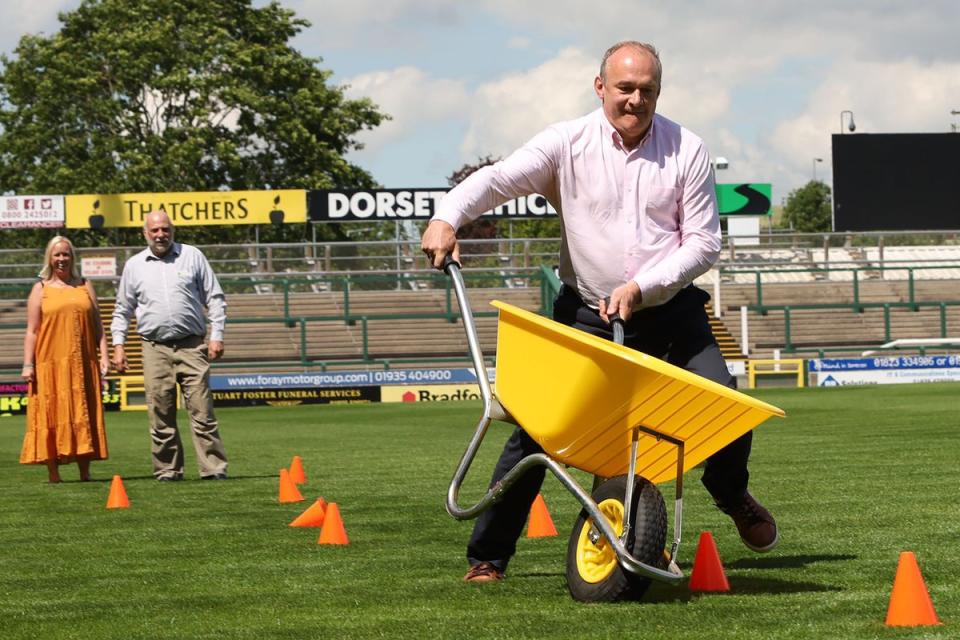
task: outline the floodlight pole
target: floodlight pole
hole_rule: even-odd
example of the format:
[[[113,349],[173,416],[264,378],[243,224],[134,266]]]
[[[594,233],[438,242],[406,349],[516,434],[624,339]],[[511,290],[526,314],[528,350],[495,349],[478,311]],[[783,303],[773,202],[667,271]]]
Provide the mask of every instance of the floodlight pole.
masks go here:
[[[854,132],[856,130],[856,126],[854,122],[854,115],[852,111],[848,110],[843,110],[840,114],[840,130],[841,136],[844,132],[844,115],[847,114],[849,115],[849,123],[848,128],[850,132]]]

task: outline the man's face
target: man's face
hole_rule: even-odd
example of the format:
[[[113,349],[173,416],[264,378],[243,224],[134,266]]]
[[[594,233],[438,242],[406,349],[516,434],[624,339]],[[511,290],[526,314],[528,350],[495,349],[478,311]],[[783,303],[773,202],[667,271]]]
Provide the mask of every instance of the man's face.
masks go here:
[[[660,90],[657,74],[657,63],[649,52],[629,46],[624,46],[611,55],[607,60],[605,72],[606,78],[598,76],[595,80],[595,91],[602,102],[605,115],[611,124],[621,136],[626,147],[633,148],[640,142],[652,123]]]
[[[173,240],[173,228],[168,217],[164,215],[149,214],[147,218],[144,230],[144,236],[150,249],[158,257],[162,257],[170,250]]]

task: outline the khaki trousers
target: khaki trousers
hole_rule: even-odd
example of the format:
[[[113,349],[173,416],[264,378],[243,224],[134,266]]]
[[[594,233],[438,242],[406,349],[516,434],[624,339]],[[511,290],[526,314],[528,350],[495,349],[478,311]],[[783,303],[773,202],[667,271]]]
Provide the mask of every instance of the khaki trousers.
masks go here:
[[[227,459],[214,413],[212,396],[209,385],[209,364],[206,345],[202,336],[192,336],[180,340],[161,343],[143,339],[144,384],[151,434],[151,450],[155,477],[182,478],[184,466],[184,455],[177,423],[177,385],[179,383],[190,420],[191,431],[200,477],[206,477],[227,472]]]

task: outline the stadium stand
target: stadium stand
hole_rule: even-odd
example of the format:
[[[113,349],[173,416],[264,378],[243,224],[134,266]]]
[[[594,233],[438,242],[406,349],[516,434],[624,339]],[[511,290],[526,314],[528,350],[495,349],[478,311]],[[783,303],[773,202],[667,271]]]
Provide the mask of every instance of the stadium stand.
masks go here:
[[[343,292],[307,293],[291,293],[288,302],[290,323],[283,322],[283,299],[281,295],[233,294],[230,298],[224,363],[286,362],[291,365],[302,364],[302,346],[309,361],[334,366],[340,361],[357,362],[363,360],[421,360],[424,364],[435,358],[459,358],[468,360],[462,323],[445,318],[447,299],[443,290],[425,290],[353,291],[349,297],[349,309],[345,308]],[[540,309],[540,292],[538,288],[476,288],[469,291],[482,346],[492,355],[496,344],[496,320],[488,303],[496,298],[535,312]]]
[[[749,356],[765,358],[778,351],[783,355],[853,355],[895,339],[957,337],[960,333],[960,247],[948,244],[935,246],[739,248],[724,257],[720,267],[703,276],[697,283],[713,295],[719,290],[720,319],[708,308],[715,333],[727,359],[742,358],[741,306],[746,308]],[[319,261],[303,262],[303,248],[293,248],[282,272],[262,273],[264,260],[249,260],[250,273],[221,272],[229,304],[225,358],[215,366],[235,371],[358,368],[393,366],[434,366],[441,361],[468,363],[465,340],[455,301],[443,277],[425,268],[400,275],[388,269],[364,272],[292,271],[296,259],[307,269],[318,269]],[[496,320],[488,301],[498,298],[532,311],[545,312],[540,283],[548,269],[521,268],[505,271],[501,265],[492,265],[486,270],[475,270],[467,284],[485,355],[493,358],[496,341]],[[28,286],[20,277],[8,279],[0,304],[0,368],[19,373]],[[112,314],[112,281],[97,282],[106,327]],[[127,349],[134,373],[140,370],[138,338],[131,332]],[[237,267],[237,248],[231,248],[222,268]],[[282,251],[266,252],[276,264]]]
[[[724,322],[738,344],[742,344],[740,306],[748,307],[748,337],[750,354],[754,357],[769,357],[774,350],[815,352],[824,348],[838,355],[854,355],[869,347],[875,347],[898,338],[943,338],[960,334],[960,280],[923,280],[912,283],[907,281],[873,280],[860,283],[856,292],[850,283],[820,282],[767,283],[764,278],[761,302],[755,286],[727,285],[723,288]]]

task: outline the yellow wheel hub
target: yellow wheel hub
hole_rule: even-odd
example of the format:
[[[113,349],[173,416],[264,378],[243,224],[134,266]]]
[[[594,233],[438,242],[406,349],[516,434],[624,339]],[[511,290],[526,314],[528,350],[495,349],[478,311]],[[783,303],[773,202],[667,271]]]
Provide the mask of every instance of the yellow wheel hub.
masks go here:
[[[593,519],[588,519],[582,527],[578,540],[576,552],[576,562],[579,575],[586,582],[593,584],[601,582],[609,577],[618,565],[617,554],[602,534],[595,544],[590,540],[589,532],[593,526]],[[617,535],[622,534],[624,517],[624,508],[621,501],[613,498],[602,501],[598,506],[600,511],[606,518]]]

